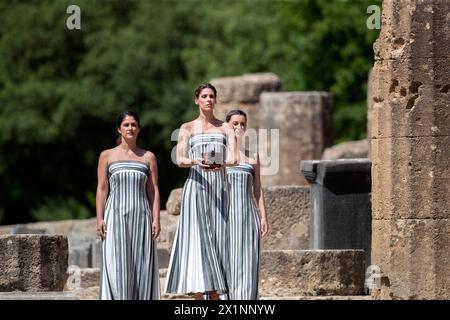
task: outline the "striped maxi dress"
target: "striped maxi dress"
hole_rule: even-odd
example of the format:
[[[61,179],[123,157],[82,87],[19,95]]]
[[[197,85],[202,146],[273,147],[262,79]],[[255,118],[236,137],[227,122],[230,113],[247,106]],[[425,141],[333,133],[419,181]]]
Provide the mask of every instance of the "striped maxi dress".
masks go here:
[[[159,267],[158,262],[156,243],[151,237],[152,229],[152,216],[146,189],[146,184],[149,177],[149,169],[147,165],[138,161],[125,160],[112,162],[108,167],[109,181],[109,194],[106,202],[104,216],[107,232],[106,238],[102,241],[102,263],[100,293],[100,300],[155,300],[160,299]]]
[[[230,200],[229,219],[227,231],[227,238],[230,256],[230,260],[229,273],[227,277],[229,290],[228,297],[231,300],[258,300],[259,263],[260,245],[260,218],[257,210],[256,201],[254,196],[253,183],[254,169],[252,165],[247,163],[239,163],[238,166],[227,168],[227,174],[230,191]]]
[[[226,271],[228,259],[228,252],[226,246],[226,228],[228,208],[228,196],[226,180],[226,172],[224,168],[216,172],[203,170],[198,166],[192,166],[183,189],[179,221],[175,236],[168,268],[165,292],[170,293],[184,294],[197,292],[216,291],[220,293],[226,292]],[[226,136],[222,133],[203,133],[190,136],[188,154],[190,159],[202,157],[202,153],[211,151],[222,152],[225,156],[226,148]]]

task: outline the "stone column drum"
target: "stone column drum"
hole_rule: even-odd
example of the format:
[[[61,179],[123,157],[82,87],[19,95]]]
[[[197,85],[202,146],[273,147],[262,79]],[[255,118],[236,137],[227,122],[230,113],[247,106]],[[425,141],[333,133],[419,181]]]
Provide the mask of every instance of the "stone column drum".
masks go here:
[[[409,1],[383,1],[382,26],[379,38],[374,45],[375,59],[372,84],[371,141],[372,177],[372,264],[381,267],[381,284],[372,294],[383,299],[450,299],[450,222],[450,15],[450,1],[413,0]]]
[[[276,74],[270,73],[257,73],[255,74],[245,74],[240,76],[217,78],[211,80],[210,83],[217,89],[217,103],[215,107],[215,113],[216,117],[224,121],[227,113],[233,109],[239,109],[247,113],[248,118],[247,127],[257,130],[259,128],[260,106],[259,101],[261,92],[281,91],[281,80]]]
[[[261,179],[264,186],[285,185],[307,185],[306,181],[298,170],[299,162],[303,160],[320,159],[325,148],[331,146],[333,142],[332,122],[333,100],[332,95],[327,92],[282,92],[278,93],[261,93],[261,105],[260,128],[268,131],[267,135],[268,139],[266,148],[259,142],[261,159],[262,175]],[[278,130],[279,140],[271,141],[270,136],[271,130]],[[264,174],[264,168],[269,166],[278,169]]]
[[[0,292],[5,291],[31,291],[35,292],[46,291],[62,291],[67,280],[68,254],[68,241],[66,236],[58,235],[0,235]]]

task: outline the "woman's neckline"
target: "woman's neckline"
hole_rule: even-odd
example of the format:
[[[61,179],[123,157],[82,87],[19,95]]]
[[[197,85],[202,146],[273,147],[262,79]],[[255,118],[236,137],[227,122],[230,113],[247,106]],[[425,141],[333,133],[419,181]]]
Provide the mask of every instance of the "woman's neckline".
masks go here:
[[[128,159],[124,160],[117,160],[113,161],[108,164],[108,167],[112,165],[113,164],[123,162],[130,162],[139,163],[148,167],[148,164],[138,160],[131,160]]]
[[[191,134],[190,137],[196,136],[198,135],[213,134],[225,135],[223,136],[227,135],[226,134],[222,132],[202,132],[204,133],[199,133]]]

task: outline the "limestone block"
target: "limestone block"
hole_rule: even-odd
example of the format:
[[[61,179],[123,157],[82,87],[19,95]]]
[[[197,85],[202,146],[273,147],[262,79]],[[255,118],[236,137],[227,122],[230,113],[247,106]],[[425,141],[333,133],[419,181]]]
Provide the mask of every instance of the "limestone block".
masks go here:
[[[68,242],[66,236],[56,235],[0,235],[0,291],[62,291],[67,277],[66,271],[68,266]]]
[[[99,268],[82,268],[80,273],[81,277],[81,281],[80,282],[81,288],[86,288],[100,286],[100,275],[101,269]]]
[[[181,200],[183,189],[184,188],[176,188],[171,191],[169,195],[168,199],[166,203],[166,209],[168,214],[173,215],[179,215],[180,213]]]
[[[348,159],[363,158],[369,158],[369,148],[370,142],[366,139],[363,140],[346,142],[341,143],[325,149],[322,156],[322,160]]]
[[[371,138],[377,138],[433,135],[431,136],[450,135],[450,128],[448,124],[450,117],[450,76],[449,59],[414,58],[406,60],[396,60],[376,61],[373,70],[372,94],[374,102],[372,106],[371,117]]]
[[[409,1],[391,0],[383,0],[382,26],[378,40],[374,43],[375,59],[398,59],[421,58],[431,57],[438,58],[447,58],[450,51],[450,28],[448,12],[450,12],[450,2],[445,0],[440,1],[426,0],[413,0]]]
[[[100,268],[102,263],[102,240],[101,240],[98,238],[91,243],[91,267],[94,268]]]
[[[240,76],[217,78],[211,80],[210,83],[216,88],[218,97],[217,96],[218,103],[258,103],[260,94],[266,91],[279,91],[281,87],[281,80],[276,74],[270,73],[258,73],[254,74],[245,74]]]
[[[411,218],[415,219],[432,218],[446,218],[450,216],[450,161],[450,136],[427,137],[413,137],[378,139],[372,139],[372,215],[374,219],[380,219]]]
[[[175,235],[176,229],[178,225],[179,216],[174,216],[167,213],[167,211],[163,210],[160,215],[161,225],[161,231],[159,236],[157,239],[158,246],[161,244],[170,251]]]
[[[92,245],[100,239],[96,236],[91,236],[78,233],[72,232],[68,235],[69,251],[69,265],[76,265],[81,268],[88,268],[93,266],[92,256]]]
[[[261,252],[260,287],[260,295],[265,296],[291,296],[314,295],[358,295],[364,293],[364,279],[365,275],[364,262],[365,256],[363,250],[270,250]]]
[[[373,220],[372,240],[374,244],[372,248],[372,264],[380,267],[383,278],[380,295],[380,299],[450,299],[450,251],[448,247],[450,240],[450,219],[398,219],[396,220]]]
[[[39,222],[29,223],[21,225],[12,225],[0,226],[0,234],[30,233],[31,234],[40,233],[51,234],[68,235],[72,232],[77,233],[88,235],[95,236],[97,235],[96,230],[96,218],[82,219],[74,219],[58,221]]]
[[[325,148],[331,146],[333,141],[332,118],[333,100],[331,94],[324,92],[282,92],[278,93],[263,93],[260,100],[261,106],[260,129],[273,130],[278,131],[279,137],[278,141],[273,141],[269,138],[267,144],[267,149],[260,150],[262,169],[268,164],[278,163],[278,170],[274,174],[262,175],[261,179],[263,186],[286,185],[307,185],[306,181],[298,170],[299,162],[303,160],[320,159]]]
[[[271,250],[305,249],[309,248],[309,219],[310,215],[309,198],[309,187],[301,186],[276,186],[272,187],[263,188],[267,215],[269,224],[269,233],[263,240],[263,248],[266,250]]]

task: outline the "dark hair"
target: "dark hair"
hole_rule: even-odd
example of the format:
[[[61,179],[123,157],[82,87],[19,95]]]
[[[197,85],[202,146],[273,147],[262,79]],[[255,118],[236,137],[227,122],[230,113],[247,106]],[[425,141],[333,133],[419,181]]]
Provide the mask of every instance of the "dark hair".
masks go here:
[[[237,109],[235,109],[230,111],[229,111],[226,116],[226,122],[230,122],[228,121],[230,120],[232,116],[236,115],[240,115],[244,116],[246,121],[247,121],[247,116],[245,112],[241,110]]]
[[[117,128],[120,128],[121,124],[126,116],[129,116],[133,117],[136,121],[138,125],[138,128],[140,128],[140,120],[138,115],[134,111],[128,110],[123,112],[118,116],[117,121]]]
[[[207,88],[211,89],[214,93],[215,98],[217,98],[217,93],[216,89],[212,84],[208,83],[204,84],[202,84],[198,86],[194,93],[194,98],[198,98],[202,90]]]

